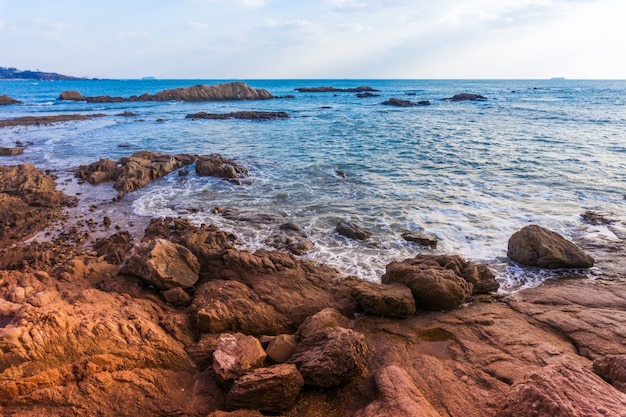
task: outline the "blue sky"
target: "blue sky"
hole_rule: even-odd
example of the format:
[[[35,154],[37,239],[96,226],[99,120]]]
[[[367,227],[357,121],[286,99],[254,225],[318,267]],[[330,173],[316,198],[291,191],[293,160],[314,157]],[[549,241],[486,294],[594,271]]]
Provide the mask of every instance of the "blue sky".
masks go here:
[[[308,1],[266,0],[109,0],[105,2],[69,0],[0,0],[0,65],[100,78],[136,78],[140,77],[217,79],[290,78],[544,78],[563,76],[569,78],[626,79],[626,63],[623,42],[626,37],[626,2],[619,0],[327,0]]]

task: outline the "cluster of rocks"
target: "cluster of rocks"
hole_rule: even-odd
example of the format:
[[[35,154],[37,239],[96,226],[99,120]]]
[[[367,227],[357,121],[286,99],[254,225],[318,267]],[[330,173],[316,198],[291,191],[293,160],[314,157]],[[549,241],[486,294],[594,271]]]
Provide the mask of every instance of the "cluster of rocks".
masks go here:
[[[254,89],[242,82],[227,83],[212,85],[204,85],[202,84],[186,87],[164,90],[153,95],[148,93],[143,94],[139,96],[123,97],[100,96],[94,97],[86,97],[77,91],[65,91],[60,94],[59,99],[70,101],[83,101],[93,103],[130,102],[153,101],[182,101],[191,102],[214,101],[241,100],[265,100],[274,98],[274,96],[266,90],[262,89]]]
[[[220,113],[220,114],[201,112],[186,115],[186,118],[195,120],[199,119],[220,120],[236,119],[257,120],[273,120],[285,118],[289,118],[288,113],[284,112],[251,111],[237,111],[239,112]]]
[[[409,100],[404,100],[395,98],[391,98],[388,100],[383,102],[382,104],[385,105],[393,106],[398,107],[412,107],[420,105],[421,106],[426,106],[431,105],[430,101],[426,100],[420,101],[417,103],[415,103]]]
[[[63,122],[82,120],[87,120],[92,118],[105,116],[105,114],[69,114],[67,115],[43,116],[27,116],[10,119],[0,120],[0,128],[13,127],[17,126],[46,125]]]

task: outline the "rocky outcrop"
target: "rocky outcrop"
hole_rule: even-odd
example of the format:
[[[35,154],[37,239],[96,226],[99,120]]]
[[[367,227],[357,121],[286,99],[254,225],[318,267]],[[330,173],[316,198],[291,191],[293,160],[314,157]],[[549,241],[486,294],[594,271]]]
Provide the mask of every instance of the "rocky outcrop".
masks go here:
[[[511,236],[508,243],[508,250],[507,255],[511,260],[520,264],[525,265],[548,269],[565,268],[589,268],[594,265],[594,261],[592,257],[588,255],[580,248],[571,242],[568,241],[559,234],[537,225],[530,225],[523,228]]]
[[[371,237],[372,233],[369,231],[354,223],[350,222],[343,221],[338,223],[335,229],[336,232],[341,235],[355,240],[365,240]]]
[[[118,232],[106,238],[97,238],[92,247],[98,256],[102,256],[107,262],[116,265],[122,264],[131,247],[131,237],[129,232],[125,231],[121,232]]]
[[[4,147],[0,147],[0,156],[13,156],[20,155],[24,153],[24,148],[20,147],[12,147],[8,148]]]
[[[530,375],[525,381],[515,384],[508,396],[506,405],[497,416],[502,417],[532,416],[575,417],[608,415],[617,416],[626,415],[626,394],[611,388],[607,389],[606,383],[596,375],[575,365],[565,363],[557,365],[552,365]]]
[[[82,101],[94,103],[150,101],[181,101],[192,102],[215,101],[242,100],[265,100],[274,98],[267,90],[261,89],[254,89],[242,82],[227,83],[212,85],[202,85],[202,84],[186,87],[164,90],[153,95],[146,93],[139,96],[132,96],[127,98],[106,96],[86,97],[77,91],[66,91],[61,93],[59,99],[73,101]]]
[[[621,392],[626,393],[626,355],[607,355],[594,361],[593,366],[594,371],[605,380],[610,383]]]
[[[279,414],[287,411],[293,407],[304,384],[303,378],[293,364],[281,364],[270,367],[257,369],[236,380],[226,397],[226,408],[231,409],[254,409],[273,414]]]
[[[472,295],[494,291],[498,289],[499,285],[487,268],[480,268],[472,262],[468,262],[457,256],[419,255],[412,259],[407,259],[401,262],[393,262],[386,266],[386,273],[382,278],[382,282],[386,284],[395,283],[403,284],[411,289],[418,309],[439,310],[447,310],[455,308],[462,304]]]
[[[325,86],[318,87],[304,87],[294,89],[300,92],[313,92],[317,93],[318,92],[322,93],[331,92],[352,92],[356,93],[367,92],[371,92],[380,91],[368,86],[361,86],[354,88],[340,88]]]
[[[249,177],[249,171],[235,160],[226,158],[218,154],[212,154],[208,155],[202,155],[197,158],[195,170],[197,175],[202,176],[209,176],[223,179],[236,184],[242,185],[247,177]]]
[[[380,104],[391,106],[400,107],[413,107],[418,105],[408,100],[403,100],[395,98],[391,98],[389,99]]]
[[[56,190],[53,178],[43,173],[28,162],[18,166],[0,166],[0,247],[7,244],[29,237],[57,218],[63,206],[71,203],[73,201],[61,192]]]
[[[411,291],[407,286],[399,284],[391,284],[387,285],[368,282],[365,281],[354,286],[351,293],[361,308],[368,314],[385,317],[396,318],[406,318],[416,313],[415,302]]]
[[[200,112],[186,115],[186,118],[195,120],[199,119],[220,120],[236,119],[255,120],[274,120],[286,118],[289,118],[289,114],[285,112],[250,111],[237,111],[239,112],[221,113],[216,114],[212,113]]]
[[[461,93],[455,95],[451,97],[442,99],[442,100],[453,101],[451,102],[464,101],[483,101],[487,100],[487,98],[481,95],[474,94],[468,93]]]
[[[17,126],[46,125],[63,122],[87,120],[98,117],[102,117],[107,116],[104,114],[71,114],[67,115],[45,116],[29,116],[14,118],[12,119],[0,120],[0,128],[13,127]]]
[[[18,100],[16,100],[5,94],[5,95],[0,96],[0,105],[23,104],[22,103],[22,102]]]
[[[305,385],[320,388],[325,388],[343,385],[351,382],[360,376],[366,368],[369,357],[369,351],[363,334],[352,330],[339,327],[334,327],[321,330],[304,339],[299,343],[295,353],[289,358],[289,363],[295,364],[304,379]]]

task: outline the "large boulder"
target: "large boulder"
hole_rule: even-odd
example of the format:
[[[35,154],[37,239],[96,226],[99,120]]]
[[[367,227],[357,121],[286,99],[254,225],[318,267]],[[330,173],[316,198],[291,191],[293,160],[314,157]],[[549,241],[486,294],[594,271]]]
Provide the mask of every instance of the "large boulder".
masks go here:
[[[352,330],[339,327],[323,329],[302,340],[288,362],[295,364],[304,378],[305,384],[312,387],[325,388],[347,384],[359,377],[366,368],[369,357],[369,351],[363,334]]]
[[[269,359],[275,363],[285,363],[297,348],[298,338],[295,334],[282,334],[271,338],[265,350]]]
[[[18,100],[16,100],[5,94],[5,95],[0,96],[0,105],[20,104],[22,104],[22,102]]]
[[[622,392],[626,393],[626,355],[622,354],[623,355],[607,355],[594,361],[593,366],[594,371],[604,379],[612,384],[616,388]]]
[[[213,370],[220,381],[225,382],[232,381],[253,370],[262,366],[265,359],[266,355],[258,339],[252,336],[246,336],[240,333],[229,334],[224,332],[217,340],[217,346],[213,354]]]
[[[223,179],[235,183],[239,185],[243,184],[242,179],[249,176],[248,170],[242,166],[235,160],[226,158],[218,154],[211,154],[209,155],[200,155],[196,161],[196,173],[200,176],[210,176]]]
[[[265,368],[256,369],[237,379],[227,395],[226,400],[226,407],[230,409],[254,409],[273,414],[279,414],[287,411],[292,408],[304,384],[303,378],[294,364],[281,364]]]
[[[552,365],[532,374],[524,381],[515,384],[506,399],[506,403],[497,417],[538,416],[565,417],[618,416],[626,415],[626,394],[610,387],[599,377],[591,372],[584,370],[573,364],[564,363],[557,365]]]
[[[407,371],[395,365],[391,365],[380,370],[375,377],[375,381],[378,394],[378,399],[370,404],[365,408],[357,412],[353,417],[396,417],[401,416],[442,417],[435,409],[424,395],[419,389]]]
[[[137,244],[133,249],[126,263],[122,269],[123,273],[130,273],[143,279],[161,290],[167,290],[175,287],[190,288],[198,282],[200,265],[194,254],[187,248],[164,239],[154,239],[154,240]]]
[[[324,329],[338,327],[348,327],[349,323],[349,319],[333,308],[325,308],[317,313],[306,318],[299,327],[297,333],[298,337],[303,338],[303,339],[309,337],[318,332]]]
[[[594,264],[594,259],[573,243],[567,240],[557,233],[549,230],[538,225],[530,225],[523,228],[511,236],[508,242],[508,250],[507,255],[513,261],[523,265],[531,266],[548,269],[567,268],[591,268]]]
[[[416,310],[415,303],[412,292],[407,286],[399,284],[391,284],[387,285],[364,281],[356,285],[353,289],[351,294],[366,313],[378,316],[394,318],[405,318],[414,314]]]

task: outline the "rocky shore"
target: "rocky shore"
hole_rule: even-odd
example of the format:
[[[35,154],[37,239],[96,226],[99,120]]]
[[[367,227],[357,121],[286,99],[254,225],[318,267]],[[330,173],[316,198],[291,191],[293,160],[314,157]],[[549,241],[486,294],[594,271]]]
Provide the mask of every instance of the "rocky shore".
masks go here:
[[[381,283],[365,282],[279,250],[250,252],[237,248],[237,237],[210,225],[194,225],[182,218],[153,219],[140,237],[118,229],[101,238],[75,242],[62,238],[40,241],[27,239],[62,218],[64,207],[91,203],[70,198],[57,191],[53,179],[30,164],[0,168],[0,200],[2,207],[0,250],[0,414],[14,416],[165,416],[435,416],[618,416],[626,414],[626,300],[624,242],[581,241],[577,246],[539,227],[524,228],[509,243],[509,256],[520,263],[534,263],[539,267],[559,267],[570,261],[576,267],[601,266],[594,279],[582,276],[549,281],[542,286],[508,295],[497,293],[498,284],[488,267],[453,255],[421,255],[389,264]],[[193,160],[202,172],[236,182],[248,180],[245,168],[219,155],[167,155],[143,151],[118,161],[102,160],[76,169],[75,176],[91,184],[111,181],[121,197],[164,175],[180,175]]]

